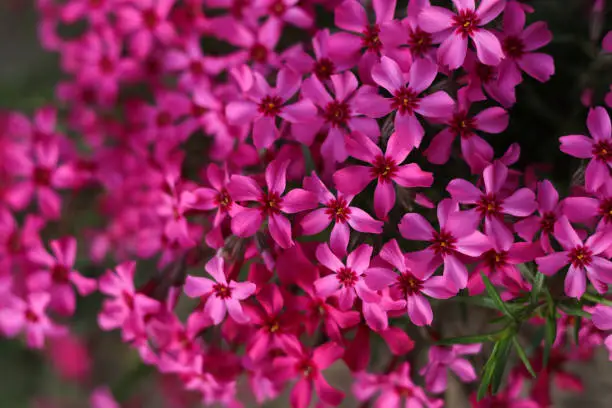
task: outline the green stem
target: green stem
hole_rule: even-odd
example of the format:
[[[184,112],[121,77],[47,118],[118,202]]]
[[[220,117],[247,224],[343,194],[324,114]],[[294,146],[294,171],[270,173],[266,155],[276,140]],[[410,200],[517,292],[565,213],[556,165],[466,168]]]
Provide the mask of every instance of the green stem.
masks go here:
[[[612,306],[612,300],[609,300],[601,296],[592,294],[587,292],[581,297],[585,300],[592,301],[590,302],[599,303],[608,306]]]

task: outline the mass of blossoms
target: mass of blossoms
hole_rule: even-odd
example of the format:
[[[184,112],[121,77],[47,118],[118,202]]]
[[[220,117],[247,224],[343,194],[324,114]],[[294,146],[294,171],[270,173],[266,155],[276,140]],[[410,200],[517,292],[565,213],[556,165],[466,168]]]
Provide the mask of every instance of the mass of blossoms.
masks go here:
[[[275,400],[288,407],[453,408],[447,397],[453,381],[465,390],[464,401],[474,407],[545,408],[551,406],[554,387],[580,393],[583,383],[566,370],[565,362],[587,361],[599,346],[612,350],[612,203],[612,130],[610,113],[603,100],[585,110],[583,131],[557,135],[559,149],[582,171],[571,186],[557,184],[530,163],[522,163],[517,143],[495,150],[491,142],[511,124],[521,86],[541,86],[555,74],[555,61],[546,51],[554,36],[533,5],[517,0],[408,0],[406,8],[391,0],[37,0],[40,43],[57,56],[63,75],[55,90],[54,102],[28,115],[12,111],[0,112],[0,335],[61,360],[61,353],[80,353],[83,364],[89,359],[73,321],[84,303],[97,305],[91,322],[137,356],[141,364],[176,382],[166,393],[195,395],[200,404],[236,408],[262,405]],[[89,387],[92,408],[117,408],[129,399],[104,383]],[[612,35],[600,27],[595,58],[609,58]],[[604,2],[589,0],[596,15]],[[168,407],[191,407],[177,398]]]

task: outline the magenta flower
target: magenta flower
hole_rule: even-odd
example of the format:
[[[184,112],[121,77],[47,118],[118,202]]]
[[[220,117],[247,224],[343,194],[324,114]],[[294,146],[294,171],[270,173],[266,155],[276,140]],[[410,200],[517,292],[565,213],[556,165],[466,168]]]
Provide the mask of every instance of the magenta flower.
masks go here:
[[[64,315],[73,315],[76,305],[76,296],[71,286],[73,285],[81,296],[89,295],[97,288],[97,282],[93,279],[84,277],[73,269],[76,258],[76,239],[72,237],[67,237],[49,242],[53,256],[40,247],[32,249],[27,257],[41,268],[28,276],[28,287],[34,292],[49,291],[51,296],[50,303],[51,308]]]
[[[602,231],[608,228],[612,227],[612,183],[607,182],[594,197],[568,197],[563,200],[562,205],[563,214],[566,215],[571,222],[582,223],[590,226],[596,224],[596,231]]]
[[[560,243],[564,250],[542,257],[536,258],[539,269],[545,275],[550,276],[566,265],[570,265],[565,281],[565,292],[569,297],[579,298],[583,295],[586,289],[585,271],[590,281],[598,292],[603,293],[607,292],[607,284],[612,283],[612,262],[599,255],[609,248],[612,243],[612,237],[609,232],[602,232],[594,234],[583,243],[570,223],[566,216],[561,216],[555,224],[554,229],[554,237]]]
[[[238,209],[232,219],[231,225],[233,233],[241,237],[248,237],[254,235],[261,225],[265,217],[268,219],[268,228],[272,237],[277,244],[283,248],[290,248],[293,244],[290,222],[281,213],[291,214],[316,208],[318,201],[316,195],[311,192],[298,188],[290,190],[286,195],[282,195],[286,187],[286,173],[289,161],[280,162],[274,159],[267,167],[265,173],[267,192],[264,192],[253,178],[239,175],[233,175],[228,186],[231,198],[236,202],[247,201],[253,201],[258,203],[258,207],[254,208],[248,207],[242,207]]]
[[[344,61],[352,66],[357,63],[360,79],[365,83],[371,83],[370,73],[373,65],[378,62],[381,55],[385,52],[384,45],[380,38],[381,26],[386,23],[393,20],[396,6],[396,0],[378,0],[372,3],[376,20],[373,24],[369,23],[366,10],[362,4],[356,0],[345,0],[334,9],[335,19],[335,26],[347,32],[340,32],[332,35],[331,40],[333,60]]]
[[[212,188],[202,187],[195,189],[192,193],[196,199],[190,206],[195,209],[207,211],[208,210],[217,209],[213,222],[211,231],[207,234],[206,239],[207,245],[216,248],[220,248],[224,242],[221,230],[221,223],[226,219],[228,215],[231,217],[235,215],[237,211],[237,207],[235,206],[227,188],[229,184],[229,178],[227,171],[223,170],[212,162],[206,169],[207,178]]]
[[[474,116],[469,113],[471,104],[467,97],[468,88],[462,88],[459,92],[458,101],[455,111],[441,120],[448,126],[434,136],[430,144],[424,153],[428,160],[432,163],[440,165],[444,164],[449,160],[454,140],[459,136],[462,156],[474,174],[479,173],[486,167],[486,158],[493,157],[494,153],[491,145],[478,135],[477,131],[495,134],[503,132],[508,127],[509,119],[507,111],[499,107],[486,108]]]
[[[416,269],[412,269],[407,266],[407,261],[396,240],[394,239],[385,244],[380,253],[380,257],[394,267],[399,273],[399,275],[394,275],[396,281],[390,290],[395,291],[395,298],[402,298],[406,300],[406,309],[411,322],[418,326],[430,325],[433,319],[433,314],[430,303],[424,295],[439,299],[446,299],[453,296],[457,293],[449,287],[445,279],[438,276],[432,277],[434,270],[425,271]],[[366,283],[369,279],[369,270],[366,278]]]
[[[437,64],[428,59],[417,59],[412,65],[407,76],[409,78],[407,84],[404,74],[399,66],[393,59],[383,56],[379,63],[372,68],[372,78],[379,85],[391,93],[392,97],[385,99],[378,95],[367,98],[360,99],[357,108],[360,112],[373,117],[381,117],[392,111],[396,111],[395,120],[395,130],[401,140],[401,143],[418,148],[424,135],[424,130],[416,116],[417,113],[425,117],[438,118],[450,116],[453,111],[454,101],[445,91],[439,91],[426,95],[421,95],[433,82],[437,74]]]
[[[380,394],[377,398],[374,406],[377,408],[399,408],[403,407],[408,408],[443,408],[444,402],[440,399],[433,399],[427,396],[423,389],[412,382],[409,363],[405,362],[394,371],[389,374],[385,374],[377,376],[369,374],[360,373],[353,387],[353,392],[359,401],[366,401],[372,398],[378,391]]]
[[[547,23],[540,21],[532,24],[524,29],[525,21],[525,12],[517,2],[509,2],[504,10],[503,31],[500,38],[505,58],[500,65],[500,70],[506,70],[519,71],[508,75],[516,77],[521,76],[519,69],[541,82],[547,82],[555,71],[553,58],[549,55],[532,51],[547,45],[552,39],[552,33],[548,30]]]
[[[521,220],[514,224],[514,230],[519,236],[527,241],[532,241],[538,232],[540,232],[538,240],[542,248],[545,252],[549,253],[554,251],[550,243],[550,236],[553,232],[554,226],[558,218],[561,214],[561,209],[559,205],[559,196],[551,182],[546,179],[538,183],[537,192],[538,215],[534,215]],[[568,216],[567,209],[567,198],[563,205],[563,212]],[[582,211],[576,208],[577,212]]]
[[[407,188],[420,187],[430,187],[433,182],[433,174],[424,171],[415,163],[401,165],[413,147],[402,143],[397,133],[392,134],[388,142],[386,152],[383,154],[380,148],[363,134],[359,132],[354,132],[345,138],[348,153],[359,160],[369,163],[371,166],[349,166],[335,172],[333,178],[338,190],[347,195],[355,195],[363,191],[370,182],[376,179],[377,185],[374,194],[374,209],[378,218],[384,219],[395,204],[395,189],[393,182]]]
[[[26,342],[29,347],[40,349],[44,347],[45,338],[49,336],[58,336],[66,333],[66,329],[53,323],[45,313],[50,301],[50,295],[45,292],[34,292],[27,295],[26,300],[10,295],[8,299],[3,299],[3,307],[0,308],[0,330],[7,336],[12,337],[23,331],[25,332]]]
[[[307,29],[312,27],[314,19],[306,10],[298,5],[299,0],[262,0],[256,3],[256,6],[261,9],[261,14],[270,16],[270,18],[279,20],[303,29]]]
[[[253,73],[253,86],[246,92],[247,100],[230,102],[226,107],[226,115],[230,124],[241,125],[253,122],[253,139],[256,149],[267,149],[281,136],[275,122],[276,118],[281,118],[291,123],[305,123],[316,116],[316,109],[310,100],[304,98],[293,104],[287,105],[286,102],[296,94],[300,88],[301,78],[299,74],[289,69],[281,69],[278,74],[276,88],[271,88],[267,83],[262,75],[257,72]]]
[[[226,275],[224,269],[224,263],[223,258],[216,256],[205,265],[206,270],[215,280],[199,277],[187,276],[184,289],[187,296],[192,297],[207,297],[203,312],[210,318],[215,325],[219,324],[224,320],[227,311],[235,322],[242,324],[249,322],[249,317],[244,311],[240,302],[251,296],[256,291],[256,285],[250,282],[245,282],[227,281]]]
[[[600,305],[597,305],[592,313],[592,322],[595,327],[600,330],[604,331],[608,331],[612,330],[612,307]],[[612,362],[612,334],[605,338],[604,342],[609,354],[609,358]]]
[[[320,400],[328,406],[338,406],[344,397],[343,393],[331,387],[324,378],[321,372],[326,369],[342,356],[344,350],[334,342],[325,343],[312,351],[305,350],[299,342],[295,341],[285,348],[287,355],[275,358],[272,362],[273,378],[288,380],[296,377],[300,378],[294,386],[290,398],[292,408],[307,408],[311,403],[313,385]]]
[[[157,300],[152,299],[141,293],[137,293],[134,287],[135,262],[124,262],[116,267],[114,271],[108,270],[104,275],[99,278],[99,291],[114,298],[106,299],[103,304],[102,310],[98,316],[98,324],[104,330],[110,330],[118,328],[129,322],[130,318],[142,321],[146,315],[155,313],[160,309],[160,304]]]
[[[524,396],[524,378],[518,375],[510,375],[507,386],[502,390],[493,396],[488,396],[478,401],[474,393],[470,398],[472,408],[490,408],[494,407],[517,408],[540,408],[542,405],[536,402],[534,399]]]
[[[516,94],[515,89],[523,80],[519,70],[512,71],[505,69],[501,69],[504,65],[503,63],[497,66],[492,66],[483,64],[477,59],[476,54],[469,49],[466,58],[464,62],[463,67],[466,72],[467,88],[466,94],[468,99],[473,102],[487,100],[487,95],[507,109],[516,103]]]
[[[317,234],[327,227],[332,221],[334,224],[330,237],[330,244],[332,251],[340,256],[345,256],[350,236],[350,228],[363,233],[369,233],[378,234],[382,233],[383,222],[375,220],[371,216],[361,209],[350,205],[353,197],[339,194],[336,198],[332,194],[318,177],[314,171],[311,176],[304,178],[303,184],[306,189],[316,194],[320,202],[324,207],[315,210],[305,215],[300,224],[303,235],[312,235]]]
[[[485,231],[487,235],[492,236],[498,234],[512,235],[512,232],[502,219],[504,214],[520,217],[526,217],[532,214],[537,207],[534,192],[527,188],[519,189],[509,196],[505,196],[502,191],[508,176],[508,168],[498,160],[483,170],[484,188],[484,193],[468,181],[461,179],[452,180],[447,187],[447,191],[451,194],[452,198],[461,204],[475,205],[469,211],[477,214],[480,218],[485,220]]]
[[[190,90],[196,88],[209,88],[210,76],[218,75],[222,70],[226,68],[226,62],[218,57],[208,56],[203,55],[199,36],[194,35],[183,40],[181,48],[170,49],[165,55],[164,60],[165,69],[169,71],[179,71],[178,83],[182,89]]]
[[[610,178],[610,169],[612,166],[612,129],[609,115],[603,107],[597,107],[590,110],[587,119],[587,124],[591,137],[591,139],[583,135],[572,135],[564,136],[559,139],[561,143],[560,150],[571,156],[583,159],[591,159],[586,169],[585,178],[585,185],[588,190],[592,191],[596,191],[601,188],[606,181]]]
[[[483,64],[497,66],[504,57],[500,42],[494,34],[482,27],[492,21],[503,11],[506,4],[506,0],[481,0],[479,7],[475,9],[475,0],[452,0],[457,10],[456,14],[444,8],[434,6],[425,8],[419,16],[419,25],[425,31],[433,34],[442,32],[447,36],[440,46],[438,53],[440,61],[451,69],[458,69],[464,63],[468,45],[468,37],[472,40],[475,46],[478,58]]]
[[[420,269],[431,272],[444,263],[443,277],[455,287],[449,289],[457,291],[466,287],[468,279],[468,272],[460,257],[464,255],[471,257],[477,257],[492,247],[487,236],[477,231],[478,221],[478,214],[467,212],[460,212],[456,203],[449,199],[445,199],[439,203],[437,210],[438,220],[440,227],[440,231],[435,231],[428,221],[421,215],[416,213],[407,213],[402,219],[399,225],[400,234],[406,239],[431,242],[430,246],[424,250],[409,255],[413,261],[413,270]]]
[[[164,44],[168,44],[176,35],[173,26],[167,19],[175,0],[141,0],[140,2],[123,5],[117,7],[117,25],[119,30],[123,33],[132,34],[129,43],[131,51],[139,58],[143,58],[149,54],[154,47],[156,39]]]
[[[466,359],[460,356],[478,354],[481,350],[482,344],[472,344],[470,345],[455,345],[450,347],[430,346],[427,365],[420,370],[419,374],[425,377],[425,381],[427,390],[433,393],[440,393],[445,391],[447,387],[447,371],[450,370],[457,375],[462,382],[467,383],[477,380],[477,375],[471,363]]]
[[[301,317],[296,311],[287,311],[283,313],[284,299],[282,294],[277,285],[271,284],[262,288],[256,296],[261,308],[251,307],[247,310],[250,318],[250,322],[255,326],[256,330],[251,336],[246,349],[247,355],[251,358],[253,362],[259,362],[270,350],[275,349],[282,348],[286,342],[296,338],[296,328],[298,328]]]
[[[356,101],[372,97],[376,93],[373,87],[359,87],[357,79],[352,72],[348,71],[340,74],[332,75],[330,79],[331,88],[336,96],[332,97],[324,85],[316,76],[312,76],[304,81],[302,88],[302,96],[311,100],[318,107],[318,116],[306,124],[297,124],[293,126],[294,137],[299,141],[309,146],[313,143],[315,136],[322,130],[327,135],[321,146],[321,154],[327,159],[342,162],[346,160],[347,154],[344,139],[344,135],[349,131],[360,131],[375,140],[380,136],[380,129],[375,119],[360,116],[357,107]]]

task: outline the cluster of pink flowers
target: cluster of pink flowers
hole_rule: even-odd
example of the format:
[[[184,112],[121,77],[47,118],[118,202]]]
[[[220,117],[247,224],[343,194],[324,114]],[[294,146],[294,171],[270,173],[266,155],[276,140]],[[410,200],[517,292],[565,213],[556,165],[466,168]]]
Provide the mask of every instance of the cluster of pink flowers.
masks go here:
[[[353,398],[380,407],[442,407],[449,371],[468,384],[479,378],[469,356],[481,352],[483,344],[436,346],[442,321],[435,313],[437,303],[484,294],[487,276],[505,301],[528,302],[534,284],[521,269],[526,265],[551,278],[562,276],[564,298],[604,300],[612,279],[612,127],[604,107],[591,108],[587,120],[588,135],[561,136],[560,151],[586,161],[584,182],[563,199],[550,181],[513,169],[521,153],[515,144],[499,157],[487,140],[507,129],[510,109],[525,75],[544,83],[555,73],[553,58],[543,52],[553,36],[543,20],[526,25],[526,16],[535,10],[517,0],[448,0],[445,7],[432,6],[428,0],[409,0],[407,10],[397,9],[396,1],[276,0],[38,0],[41,43],[58,54],[65,77],[56,88],[57,107],[41,107],[31,119],[15,112],[1,113],[0,127],[0,333],[9,337],[23,335],[29,347],[42,348],[46,339],[66,336],[79,299],[97,291],[105,296],[97,320],[101,330],[120,330],[122,340],[138,351],[144,363],[179,378],[184,389],[198,392],[204,403],[241,408],[237,382],[245,376],[257,403],[275,399],[289,386],[292,408],[307,408],[315,397],[319,407],[337,406],[346,398],[325,373],[333,365],[346,365],[354,376]],[[502,392],[473,403],[477,407],[548,407],[550,379],[568,376],[562,366],[604,343],[612,352],[612,307],[598,306],[583,312],[594,317],[581,323],[578,346],[566,340],[564,331],[575,317],[558,312],[557,338],[543,367],[541,343],[530,358],[542,374],[526,394],[522,391],[530,376],[517,365]],[[455,178],[445,184],[435,173],[453,157],[472,179]],[[429,353],[428,364],[417,369],[409,361],[415,341],[424,341]],[[92,396],[93,407],[117,407],[106,388]],[[373,347],[393,361],[383,372],[370,362]],[[334,15],[334,27],[318,27],[316,12]],[[430,327],[423,339],[410,339],[407,326]],[[78,35],[62,36],[60,26],[85,25]],[[116,264],[99,277],[86,264]],[[77,218],[82,208],[96,208],[94,220]],[[137,267],[145,259],[155,260],[155,270]],[[612,49],[608,35],[603,50]],[[544,326],[534,317],[529,324]]]

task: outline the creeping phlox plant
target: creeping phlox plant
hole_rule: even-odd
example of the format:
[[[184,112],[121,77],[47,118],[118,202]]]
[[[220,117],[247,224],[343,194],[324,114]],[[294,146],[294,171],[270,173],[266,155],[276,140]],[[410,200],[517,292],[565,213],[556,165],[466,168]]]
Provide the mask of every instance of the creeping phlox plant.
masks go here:
[[[516,166],[521,152],[517,143],[495,152],[489,141],[507,128],[523,81],[547,82],[555,72],[553,58],[545,51],[554,36],[531,5],[515,0],[411,0],[404,9],[391,0],[38,0],[40,41],[47,50],[57,53],[64,76],[56,88],[56,104],[39,108],[31,119],[17,112],[3,112],[0,122],[0,332],[37,349],[54,339],[73,336],[71,322],[84,298],[98,292],[97,326],[103,331],[117,331],[125,346],[137,350],[141,363],[178,380],[179,388],[195,392],[203,403],[237,408],[288,396],[291,408],[346,406],[427,408],[444,406],[450,381],[461,382],[472,407],[550,407],[552,386],[581,391],[581,381],[565,370],[564,362],[587,360],[599,345],[612,350],[612,302],[607,295],[612,279],[612,126],[604,104],[590,108],[582,134],[559,135],[559,149],[582,170],[571,186],[554,184],[532,166]],[[118,407],[110,388],[100,387],[90,396],[93,407]],[[608,59],[612,38],[599,28],[597,58]],[[79,217],[83,209],[95,209],[93,218]],[[602,1],[596,1],[592,13],[603,13]]]

